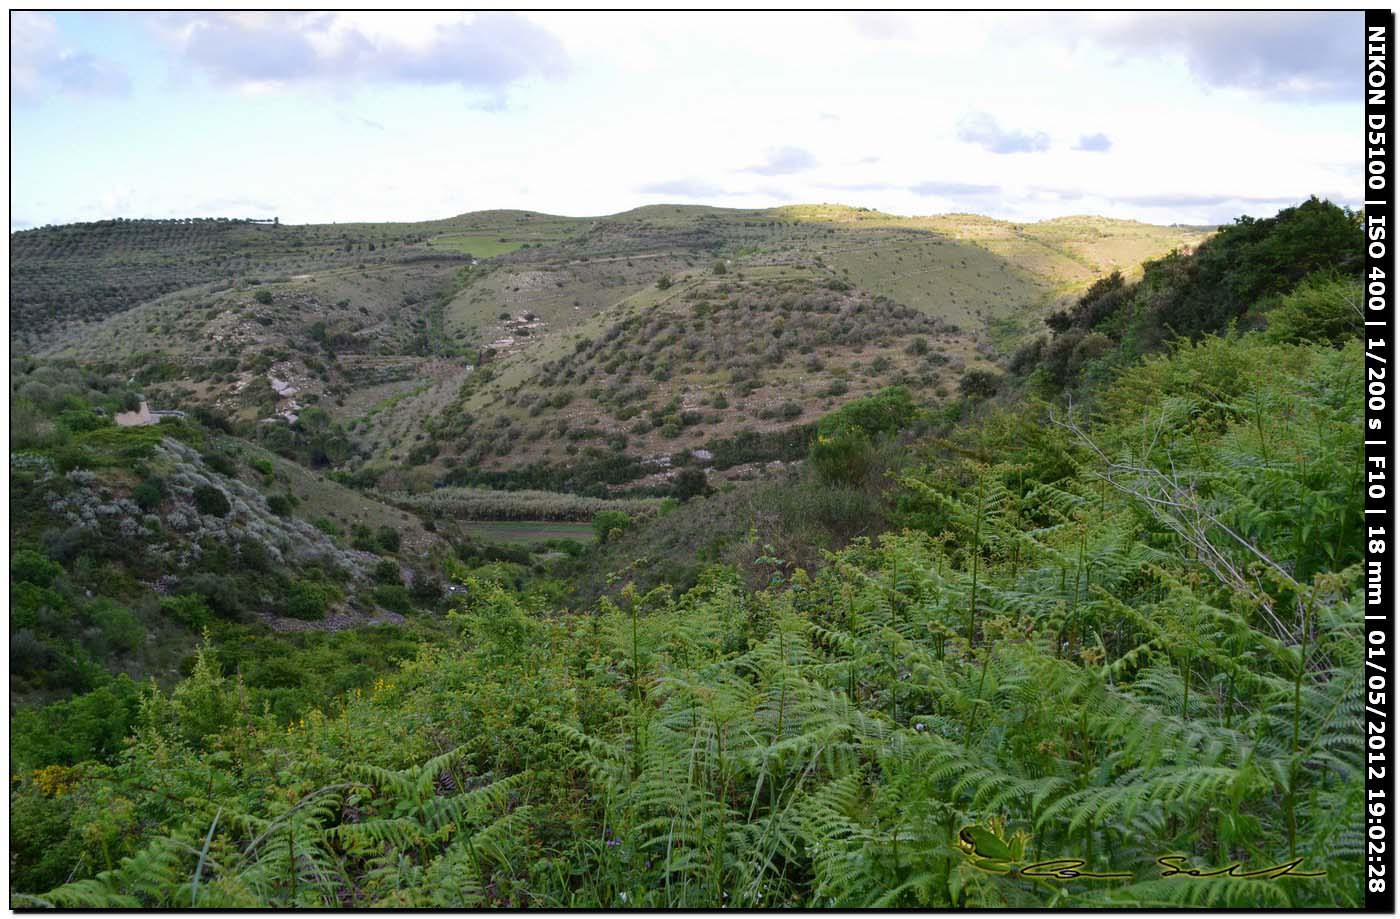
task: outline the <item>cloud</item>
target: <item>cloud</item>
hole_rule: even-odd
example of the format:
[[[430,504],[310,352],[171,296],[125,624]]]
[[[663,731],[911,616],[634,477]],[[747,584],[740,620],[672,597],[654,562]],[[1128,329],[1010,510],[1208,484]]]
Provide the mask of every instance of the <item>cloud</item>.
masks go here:
[[[1363,15],[1359,12],[1260,11],[1256,12],[1182,12],[1140,13],[1074,17],[1074,23],[1062,31],[1075,43],[1083,37],[1135,59],[1145,54],[1181,56],[1194,78],[1210,87],[1248,90],[1283,99],[1329,101],[1356,98],[1363,61],[1362,37]]]
[[[63,45],[53,17],[33,12],[13,12],[11,16],[11,92],[13,100],[31,105],[58,93],[81,95],[112,96],[125,95],[130,89],[130,81],[125,71],[110,61]]]
[[[425,85],[456,85],[471,91],[484,92],[499,106],[503,92],[512,84],[535,76],[556,77],[567,68],[567,55],[554,35],[514,13],[480,13],[467,20],[419,20],[417,33],[373,31],[374,20],[348,18],[339,14],[279,12],[255,14],[212,13],[168,16],[161,19],[158,29],[185,62],[218,84],[246,89],[309,82],[343,83],[364,81]]]
[[[1111,140],[1105,133],[1093,133],[1095,134],[1082,135],[1073,149],[1078,151],[1089,152],[1108,152],[1113,144]]]
[[[929,181],[910,187],[910,191],[921,196],[936,196],[948,198],[956,198],[979,197],[1000,194],[1000,186],[947,182]]]
[[[694,178],[681,178],[650,183],[639,186],[637,190],[643,194],[681,197],[686,198],[710,198],[723,196],[727,193],[718,186]]]
[[[915,34],[912,18],[908,15],[891,12],[854,12],[846,14],[846,19],[858,34],[868,39],[884,41],[895,40],[911,40]]]
[[[992,116],[983,112],[971,112],[959,120],[956,137],[964,142],[976,144],[991,153],[1000,154],[1043,152],[1049,149],[1049,136],[1042,132],[1026,132],[1001,128]]]
[[[813,168],[818,164],[812,153],[802,148],[793,145],[769,149],[766,162],[741,170],[767,176],[789,175]]]
[[[1188,193],[1161,193],[1145,195],[1115,196],[1111,200],[1123,203],[1145,207],[1162,208],[1186,208],[1217,207],[1227,204],[1255,205],[1260,204],[1282,204],[1295,203],[1300,199],[1295,195],[1288,195],[1267,197]]]
[[[1076,201],[1085,198],[1086,194],[1083,190],[1033,185],[1027,188],[1028,193],[1033,197],[1043,199],[1047,198],[1059,201]]]
[[[375,131],[382,132],[386,130],[385,126],[380,122],[357,114],[352,112],[343,111],[339,113],[340,120],[347,124],[370,129]]]
[[[817,187],[828,190],[847,192],[858,192],[887,191],[901,188],[901,186],[895,183],[879,181],[871,182],[839,183],[820,183]]]

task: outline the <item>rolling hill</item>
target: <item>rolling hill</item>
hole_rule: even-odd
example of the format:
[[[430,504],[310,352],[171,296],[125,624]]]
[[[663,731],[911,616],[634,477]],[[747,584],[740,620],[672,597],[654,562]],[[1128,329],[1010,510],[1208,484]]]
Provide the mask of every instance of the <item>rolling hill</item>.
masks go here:
[[[934,398],[948,395],[968,369],[993,369],[1051,310],[1110,270],[1132,271],[1142,260],[1200,243],[1202,231],[1088,217],[1015,224],[969,215],[906,217],[831,205],[742,210],[660,204],[601,218],[569,218],[519,211],[484,211],[426,223],[280,226],[222,221],[113,221],[19,232],[11,240],[16,352],[46,359],[70,359],[131,378],[157,407],[212,410],[258,440],[280,425],[333,427],[342,441],[316,465],[366,475],[390,490],[423,491],[466,468],[502,471],[528,464],[567,468],[602,452],[623,453],[638,464],[625,484],[644,487],[670,475],[666,457],[736,437],[757,437],[801,425],[851,399],[895,382],[915,382]]]

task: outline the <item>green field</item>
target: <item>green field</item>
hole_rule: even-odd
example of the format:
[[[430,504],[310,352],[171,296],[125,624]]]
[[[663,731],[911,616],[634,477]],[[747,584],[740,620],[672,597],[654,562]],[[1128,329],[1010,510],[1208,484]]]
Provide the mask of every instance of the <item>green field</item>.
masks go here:
[[[489,258],[519,249],[526,244],[526,240],[512,240],[501,237],[486,235],[470,235],[452,234],[433,238],[429,242],[430,247],[465,253],[477,258]]]
[[[593,542],[595,535],[590,523],[555,521],[471,521],[463,524],[463,529],[468,535],[486,542],[502,544],[532,544],[551,539],[569,539],[581,542]]]

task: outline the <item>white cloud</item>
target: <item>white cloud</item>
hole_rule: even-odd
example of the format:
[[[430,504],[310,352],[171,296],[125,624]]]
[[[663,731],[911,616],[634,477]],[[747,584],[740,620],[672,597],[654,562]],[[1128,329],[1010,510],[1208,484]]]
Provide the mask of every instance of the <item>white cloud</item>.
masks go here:
[[[1359,93],[1356,73],[1360,63],[1363,15],[1357,11],[1194,12],[1087,13],[1076,17],[1046,17],[1054,30],[1073,42],[1087,40],[1115,50],[1126,57],[1179,56],[1194,77],[1209,87],[1246,90],[1278,98],[1318,101],[1334,100]]]
[[[472,15],[409,13],[383,14],[287,13],[170,14],[159,19],[156,31],[175,47],[181,60],[218,84],[250,89],[318,82],[339,84],[361,82],[455,85],[496,98],[510,85],[534,76],[557,77],[565,71],[568,59],[555,36],[524,17],[511,13],[480,13]]]
[[[37,12],[15,11],[10,16],[10,46],[11,54],[10,81],[12,98],[19,102],[33,104],[60,93],[97,96],[126,94],[131,85],[125,71],[110,61],[66,46],[52,17]]]
[[[1038,153],[1048,151],[1050,144],[1049,135],[1040,131],[1026,131],[1002,128],[994,117],[984,112],[972,112],[962,117],[958,122],[957,135],[959,140],[977,145],[992,154]]]
[[[810,170],[817,166],[817,161],[811,152],[803,148],[790,145],[769,149],[764,162],[747,168],[744,171],[767,176],[789,175]]]

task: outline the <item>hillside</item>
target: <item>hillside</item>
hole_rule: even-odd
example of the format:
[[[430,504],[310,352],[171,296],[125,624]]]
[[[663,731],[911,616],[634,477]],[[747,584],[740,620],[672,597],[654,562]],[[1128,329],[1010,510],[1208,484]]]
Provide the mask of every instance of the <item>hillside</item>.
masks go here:
[[[514,211],[462,216],[402,240],[423,258],[306,266],[298,275],[174,289],[86,324],[57,323],[11,361],[11,905],[22,908],[206,908],[1347,908],[1362,904],[1364,770],[1361,558],[1360,215],[1313,198],[1268,219],[1238,221],[1211,234],[1078,217],[1019,226],[968,216],[907,218],[829,206],[754,211],[661,207],[578,221]],[[1269,881],[1160,871],[1166,853],[1190,866],[1296,867]],[[1071,859],[1096,877],[1036,877],[1024,868],[1041,858]],[[142,401],[172,413],[149,425],[117,424]]]
[[[566,218],[516,211],[482,212],[426,223],[277,226],[219,221],[126,221],[38,229],[11,235],[19,353],[73,359],[134,380],[154,407],[210,410],[286,455],[374,479],[389,489],[427,489],[466,468],[569,467],[601,450],[624,454],[637,474],[609,485],[648,488],[669,480],[665,456],[787,430],[883,385],[914,381],[937,398],[947,397],[967,369],[989,368],[1021,342],[1045,314],[1099,275],[1201,241],[1199,232],[1085,217],[1018,225],[968,216],[909,218],[829,206],[750,211],[657,205],[603,218]]]

